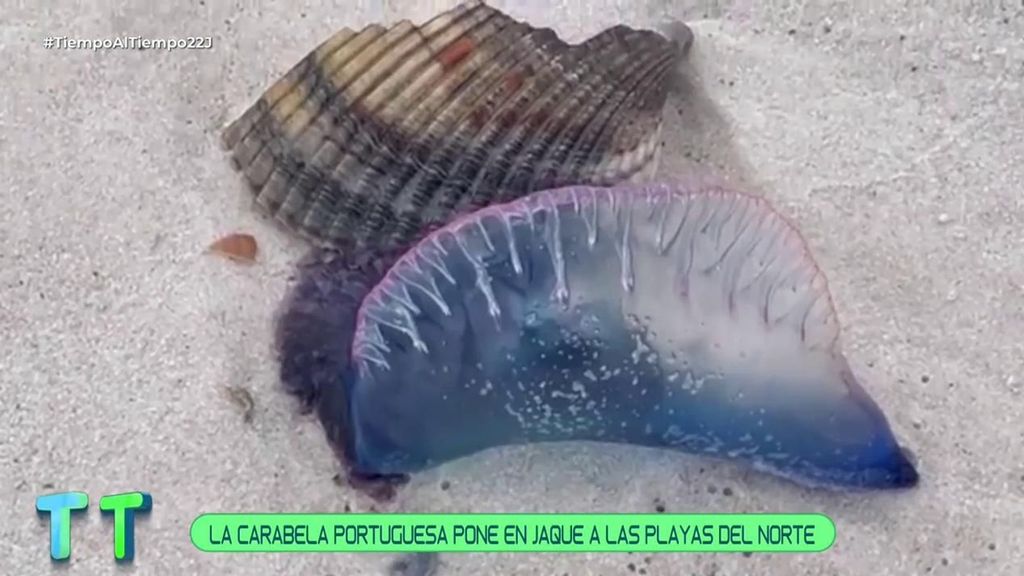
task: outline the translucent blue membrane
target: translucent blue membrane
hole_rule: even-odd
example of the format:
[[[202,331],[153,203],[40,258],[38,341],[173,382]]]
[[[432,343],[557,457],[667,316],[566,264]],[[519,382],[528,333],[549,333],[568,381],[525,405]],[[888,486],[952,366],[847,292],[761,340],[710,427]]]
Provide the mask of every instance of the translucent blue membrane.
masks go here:
[[[917,473],[897,443],[884,415],[853,376],[840,349],[838,324],[825,281],[798,234],[762,200],[712,187],[647,186],[606,189],[577,187],[539,193],[509,204],[483,209],[427,237],[379,277],[349,272],[364,288],[348,298],[346,328],[355,332],[331,341],[351,350],[328,352],[334,377],[320,380],[320,415],[356,473],[370,475],[406,475],[496,446],[525,443],[588,440],[648,446],[738,460],[804,484],[872,488],[906,487],[917,483]],[[298,388],[313,378],[293,361]]]

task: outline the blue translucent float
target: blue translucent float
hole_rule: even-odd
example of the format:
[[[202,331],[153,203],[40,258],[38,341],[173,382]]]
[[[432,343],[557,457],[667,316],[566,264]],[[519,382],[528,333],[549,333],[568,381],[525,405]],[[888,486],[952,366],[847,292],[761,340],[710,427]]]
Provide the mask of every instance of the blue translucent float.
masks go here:
[[[798,233],[762,199],[712,186],[653,186],[612,188],[573,187],[533,194],[512,203],[486,208],[436,231],[395,261],[337,261],[308,268],[281,322],[282,373],[287,385],[310,401],[353,474],[359,477],[400,477],[496,446],[527,443],[581,440],[621,443],[734,459],[807,485],[872,488],[908,487],[917,483],[918,473],[897,442],[884,415],[854,377],[840,349],[839,327],[825,280]]]

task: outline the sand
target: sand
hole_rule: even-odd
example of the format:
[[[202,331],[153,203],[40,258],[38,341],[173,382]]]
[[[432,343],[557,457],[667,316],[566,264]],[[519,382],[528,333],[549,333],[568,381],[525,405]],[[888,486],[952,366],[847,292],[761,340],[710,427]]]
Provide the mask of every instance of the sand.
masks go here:
[[[590,444],[495,450],[418,476],[384,511],[653,511],[658,502],[671,512],[818,511],[833,517],[839,530],[835,547],[819,555],[443,555],[438,574],[631,574],[630,564],[650,575],[831,574],[1021,574],[1024,537],[1024,9],[1019,2],[665,2],[526,2],[493,4],[578,41],[616,22],[648,27],[669,16],[689,22],[695,31],[687,94],[668,103],[663,178],[703,169],[731,178],[772,201],[801,228],[827,277],[845,330],[844,348],[902,440],[918,455],[922,484],[910,492],[848,494],[808,490],[734,465],[660,452]],[[91,497],[90,511],[74,520],[69,574],[384,574],[392,557],[385,555],[209,555],[189,543],[188,525],[203,512],[370,510],[373,503],[332,480],[339,470],[314,419],[296,413],[294,403],[279,390],[271,347],[271,322],[305,245],[255,213],[246,190],[218,146],[217,134],[273,80],[335,29],[408,17],[420,22],[447,5],[401,0],[382,2],[71,2],[2,0],[0,9],[0,369],[0,574],[54,574],[47,555],[48,527],[33,511],[37,494],[80,489]],[[138,521],[135,564],[119,570],[112,559],[110,523],[96,509],[101,495],[130,490],[151,492],[154,511]],[[210,50],[82,51],[43,48],[44,37],[112,38],[118,35],[213,37]],[[256,264],[245,266],[204,254],[207,244],[228,232],[251,232],[261,246]],[[244,407],[232,389],[245,389],[254,402],[248,422]]]

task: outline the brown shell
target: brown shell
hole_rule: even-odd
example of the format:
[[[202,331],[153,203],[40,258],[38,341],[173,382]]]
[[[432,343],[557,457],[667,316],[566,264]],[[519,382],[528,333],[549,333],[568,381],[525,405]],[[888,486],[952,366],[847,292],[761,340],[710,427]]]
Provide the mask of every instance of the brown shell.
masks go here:
[[[532,191],[568,184],[605,184],[649,179],[657,168],[662,114],[671,72],[684,50],[674,41],[652,31],[615,26],[575,46],[561,41],[551,29],[532,27],[480,2],[469,2],[437,16],[421,26],[403,20],[388,28],[373,24],[358,32],[343,28],[300,61],[225,130],[222,142],[248,183],[260,207],[292,229],[322,244],[341,248],[402,246],[461,213],[492,203],[510,200]]]

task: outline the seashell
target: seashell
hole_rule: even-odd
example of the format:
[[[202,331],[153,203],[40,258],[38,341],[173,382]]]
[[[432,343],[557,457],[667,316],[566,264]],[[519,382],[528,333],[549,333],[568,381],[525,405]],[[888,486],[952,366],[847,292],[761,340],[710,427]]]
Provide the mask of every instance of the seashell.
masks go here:
[[[284,380],[316,408],[329,437],[356,479],[392,480],[497,446],[527,443],[583,440],[630,444],[733,459],[807,485],[866,488],[908,487],[917,484],[917,470],[897,441],[883,413],[854,376],[841,350],[839,325],[826,282],[799,233],[765,201],[708,181],[700,184],[559,188],[479,210],[426,236],[386,271],[377,265],[308,267],[281,323],[279,338]]]
[[[621,26],[612,27],[577,45],[566,44],[549,28],[534,28],[480,2],[469,2],[443,13],[420,26],[404,20],[392,26],[371,25],[359,31],[342,29],[317,47],[275,83],[248,110],[226,128],[221,139],[262,210],[318,244],[347,250],[403,247],[458,214],[538,190],[569,184],[602,185],[651,179],[659,163],[662,112],[675,66],[693,41],[689,28],[678,22],[664,34]]]

